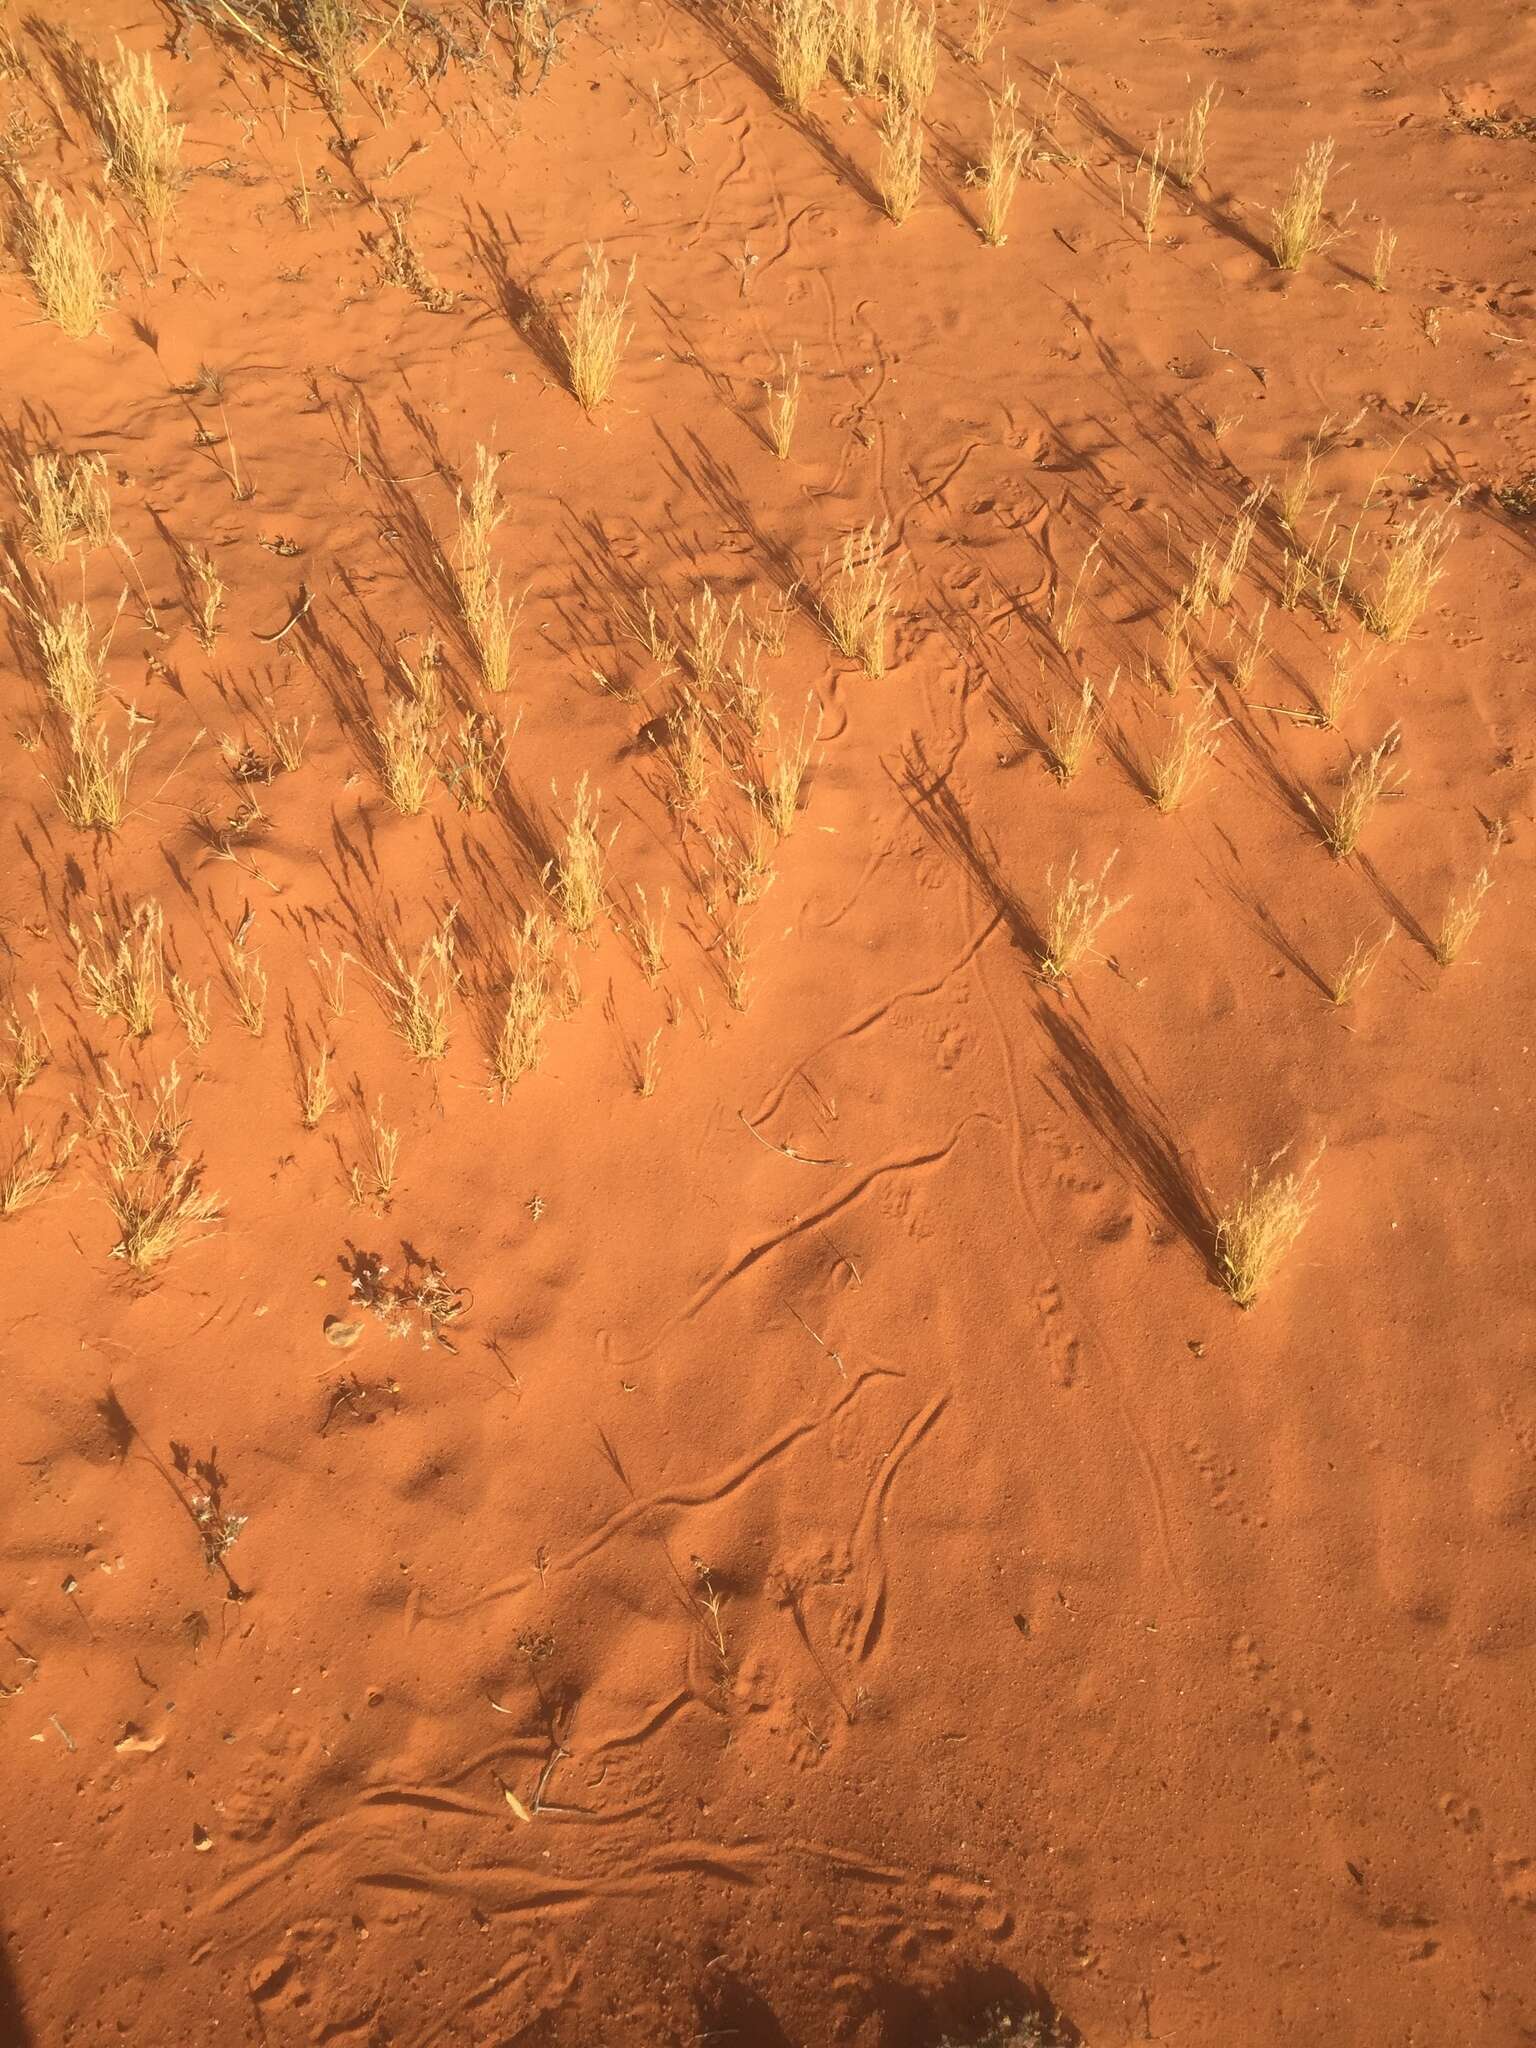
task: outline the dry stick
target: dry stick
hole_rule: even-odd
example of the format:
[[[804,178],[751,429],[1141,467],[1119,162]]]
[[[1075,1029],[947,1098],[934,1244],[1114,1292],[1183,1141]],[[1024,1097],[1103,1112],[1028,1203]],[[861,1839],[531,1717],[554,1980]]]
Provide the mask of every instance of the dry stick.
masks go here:
[[[738,1109],[739,1120],[761,1146],[794,1162],[822,1167],[849,1168],[852,1162],[845,1160],[814,1158],[801,1153],[791,1146],[777,1145],[761,1136],[758,1130],[747,1120],[742,1112]]]

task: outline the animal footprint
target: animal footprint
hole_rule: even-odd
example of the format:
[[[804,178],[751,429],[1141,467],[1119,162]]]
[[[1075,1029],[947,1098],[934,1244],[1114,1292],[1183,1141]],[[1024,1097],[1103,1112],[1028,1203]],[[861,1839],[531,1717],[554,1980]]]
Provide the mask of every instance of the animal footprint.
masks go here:
[[[1450,1823],[1469,1836],[1480,1833],[1483,1823],[1481,1812],[1476,1805],[1456,1794],[1445,1794],[1439,1801],[1440,1809]]]

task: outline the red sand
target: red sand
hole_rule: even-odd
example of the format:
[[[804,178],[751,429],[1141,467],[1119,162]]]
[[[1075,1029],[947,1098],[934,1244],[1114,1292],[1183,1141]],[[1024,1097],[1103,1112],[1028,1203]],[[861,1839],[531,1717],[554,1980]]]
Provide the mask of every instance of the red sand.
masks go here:
[[[1535,2041],[1536,1388],[1531,1384],[1531,584],[1536,524],[1491,495],[1536,468],[1533,71],[1514,9],[1048,5],[1008,22],[980,74],[952,54],[970,16],[945,9],[923,201],[899,229],[872,204],[874,109],[827,83],[800,125],[710,10],[603,0],[537,93],[508,93],[506,55],[414,85],[391,44],[333,126],[297,70],[143,7],[46,7],[92,53],[149,49],[187,127],[187,180],[160,264],[113,197],[120,296],[95,339],[65,341],[13,269],[1,294],[8,450],[102,450],[131,570],[106,700],[152,721],[120,832],[74,831],[46,789],[43,697],[20,619],[4,657],[0,1006],[37,988],[54,1059],[0,1119],[0,1165],[30,1127],[81,1131],[113,1068],[137,1099],[174,1061],[218,1223],[139,1281],[122,1264],[90,1134],[40,1201],[6,1221],[0,1827],[1,2035],[22,2044],[923,2044],[1031,1997],[1091,2044],[1433,2048]],[[1284,551],[1271,511],[1201,661],[1230,723],[1199,792],[1163,817],[1126,770],[1168,715],[1141,673],[1196,551],[1333,416],[1313,502],[1348,526],[1381,471],[1369,532],[1462,493],[1446,575],[1409,642],[1379,649],[1341,735],[1261,707],[1304,708],[1353,622],[1279,608]],[[786,732],[821,705],[812,775],[748,931],[748,1007],[733,1009],[700,883],[719,818],[746,816],[726,769],[701,814],[673,810],[656,733],[674,688],[614,622],[626,580],[681,615],[703,582],[762,607],[798,577],[785,650],[762,670]],[[527,598],[508,697],[510,802],[400,817],[383,798],[365,735],[430,627],[445,637],[449,694],[480,702],[430,541],[447,545],[477,442],[506,454],[497,559]],[[476,994],[525,909],[582,771],[601,792],[611,902],[672,900],[666,972],[652,989],[611,922],[568,956],[582,997],[504,1104],[488,1095]],[[185,976],[214,979],[212,1039],[194,1050],[165,1007],[142,1042],[80,1000],[70,930],[155,898]],[[612,403],[585,417],[516,322],[517,284],[559,302],[595,241],[635,273],[631,340]],[[312,959],[419,942],[455,903],[462,975],[445,1062],[414,1063],[357,963],[341,1021],[323,1011]],[[1245,1314],[1213,1283],[1211,1213],[1282,1145],[1299,1164],[1325,1140],[1317,1212],[1265,1296]],[[104,187],[56,33],[11,13],[25,74],[0,84],[8,158],[78,201]],[[887,517],[902,566],[886,676],[834,655],[813,615],[823,550]],[[1005,247],[983,247],[964,171],[1005,74],[1034,115],[1061,60],[1060,148],[1021,185]],[[464,1302],[437,1344],[362,1313],[352,1349],[328,1343],[359,1254],[437,1262]],[[1053,991],[1029,950],[1049,871],[1119,853],[1101,957]],[[1332,134],[1346,238],[1291,277],[1267,261],[1267,213],[1307,142]],[[1167,198],[1149,251],[1116,192],[1207,76],[1221,82],[1206,180]],[[1330,859],[1306,810],[1398,719],[1407,778],[1350,862]],[[1122,673],[1101,747],[1066,787],[1041,758],[1040,662],[1053,688]],[[220,757],[265,699],[315,727],[298,771],[242,789]],[[374,201],[399,206],[449,311],[379,281]],[[357,1103],[380,1100],[401,1141],[393,1201],[356,1205]],[[106,626],[128,567],[110,547],[34,576]],[[193,637],[174,550],[210,547],[230,594],[212,653]],[[240,1028],[219,970],[243,921],[271,984],[264,1036]],[[798,343],[805,389],[791,461],[765,446],[763,381]],[[1449,970],[1429,941],[1504,827],[1481,927]],[[307,1050],[328,1042],[341,1103],[308,1132],[296,1105],[289,1024]],[[238,1537],[211,1570],[192,1505],[211,1455]],[[1243,698],[1219,657],[1267,598],[1270,654]],[[1396,919],[1369,986],[1337,1010],[1318,984]],[[1049,620],[1096,539],[1078,646],[1055,648]],[[248,794],[264,816],[222,859],[197,810],[226,826]],[[1378,222],[1399,235],[1389,291],[1365,282]],[[632,1074],[656,1032],[656,1093]]]

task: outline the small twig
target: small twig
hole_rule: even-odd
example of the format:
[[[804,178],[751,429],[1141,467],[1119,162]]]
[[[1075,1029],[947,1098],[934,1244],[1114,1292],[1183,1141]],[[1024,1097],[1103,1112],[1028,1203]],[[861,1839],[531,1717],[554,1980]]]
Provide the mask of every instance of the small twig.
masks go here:
[[[846,1370],[840,1353],[831,1349],[822,1337],[816,1333],[796,1309],[791,1304],[785,1304],[790,1312],[812,1338],[827,1354],[837,1367],[841,1375],[846,1379]]]
[[[823,1167],[846,1168],[852,1163],[844,1160],[815,1158],[802,1154],[793,1147],[778,1145],[764,1138],[738,1109],[738,1117],[748,1131],[763,1147],[795,1162]]]

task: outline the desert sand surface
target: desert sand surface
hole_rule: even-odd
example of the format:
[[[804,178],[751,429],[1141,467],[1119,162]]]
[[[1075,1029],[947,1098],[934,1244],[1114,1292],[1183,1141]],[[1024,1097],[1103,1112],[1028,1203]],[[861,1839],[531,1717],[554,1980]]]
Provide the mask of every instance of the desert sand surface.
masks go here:
[[[6,269],[0,283],[0,1210],[0,2036],[8,2048],[320,2048],[930,2048],[941,2041],[1244,2048],[1506,2048],[1536,2040],[1536,1382],[1532,1382],[1532,661],[1536,603],[1536,70],[1527,9],[1433,1],[892,7],[522,0],[15,0],[0,13]]]

